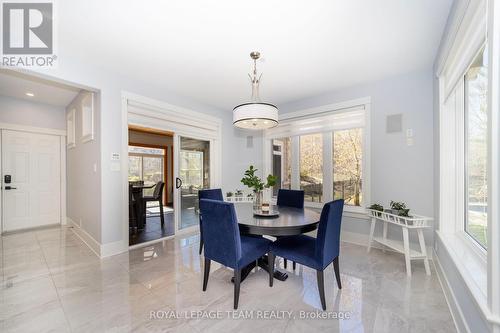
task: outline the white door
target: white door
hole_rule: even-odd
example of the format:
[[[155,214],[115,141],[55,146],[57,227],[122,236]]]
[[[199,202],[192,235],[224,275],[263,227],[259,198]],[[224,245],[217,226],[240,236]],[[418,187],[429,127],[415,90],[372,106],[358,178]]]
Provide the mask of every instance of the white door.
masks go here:
[[[2,212],[3,232],[40,226],[60,223],[61,200],[60,195],[60,174],[61,170],[60,155],[60,137],[52,135],[38,134],[23,132],[2,130],[2,189],[3,207]],[[7,180],[10,176],[10,184]]]

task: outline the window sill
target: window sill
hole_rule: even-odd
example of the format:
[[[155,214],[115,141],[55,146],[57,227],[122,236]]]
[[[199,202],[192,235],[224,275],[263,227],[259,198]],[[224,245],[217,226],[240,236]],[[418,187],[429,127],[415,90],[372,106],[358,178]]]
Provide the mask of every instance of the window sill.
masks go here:
[[[472,248],[473,244],[469,244],[469,241],[464,236],[457,234],[448,234],[437,230],[436,233],[449,254],[468,288],[470,293],[475,300],[477,304],[484,314],[489,314],[487,295],[487,264],[484,259]]]

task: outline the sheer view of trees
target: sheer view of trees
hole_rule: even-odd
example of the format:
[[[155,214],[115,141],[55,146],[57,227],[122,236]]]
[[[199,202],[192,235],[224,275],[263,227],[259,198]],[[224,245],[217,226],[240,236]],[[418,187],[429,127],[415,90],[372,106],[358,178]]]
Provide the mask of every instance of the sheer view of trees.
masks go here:
[[[335,199],[343,198],[347,204],[360,206],[362,201],[362,129],[350,129],[348,130],[338,131],[334,132],[333,141],[334,195]]]
[[[333,132],[333,179],[334,199],[344,198],[346,204],[360,206],[363,200],[362,195],[362,164],[363,154],[362,150],[363,136],[363,130],[358,128]],[[304,190],[306,201],[323,202],[324,163],[323,158],[323,133],[308,134],[299,137],[299,160],[300,188]],[[283,163],[283,173],[280,186],[284,188],[290,188],[291,182],[291,138],[286,138],[274,140],[274,150],[281,150],[281,156],[273,156],[273,173],[278,174]],[[277,189],[273,192],[277,194]]]
[[[305,135],[300,137],[300,188],[304,190],[305,194],[305,201],[316,201],[321,202],[323,193],[323,137],[321,133],[317,134]]]
[[[467,181],[467,206],[468,208],[466,229],[479,243],[486,247],[488,190],[487,185],[487,131],[488,127],[487,110],[487,67],[484,65],[483,56],[481,53],[467,72],[465,79],[466,89],[466,143],[467,165],[466,177]]]

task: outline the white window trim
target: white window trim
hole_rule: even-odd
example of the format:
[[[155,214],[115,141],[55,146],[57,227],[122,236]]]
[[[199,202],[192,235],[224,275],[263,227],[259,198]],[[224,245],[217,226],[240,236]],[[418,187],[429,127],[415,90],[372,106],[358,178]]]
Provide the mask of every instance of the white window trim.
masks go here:
[[[344,205],[344,212],[349,215],[362,216],[366,211],[365,206],[371,202],[371,188],[370,184],[371,168],[371,129],[371,120],[370,116],[371,110],[371,96],[362,98],[331,104],[284,114],[280,114],[279,119],[280,121],[298,118],[313,118],[322,115],[327,115],[342,112],[349,108],[364,107],[365,115],[365,124],[363,128],[363,159],[362,163],[363,177],[363,201],[362,206],[356,206]],[[272,159],[271,161],[272,147],[271,142],[274,137],[264,131],[263,144],[264,175],[272,173]],[[326,175],[324,171],[323,203],[313,202],[305,202],[305,207],[318,208],[322,208],[324,204],[332,199],[333,190],[332,185],[327,185],[328,193],[325,189],[325,175],[327,180],[331,179],[333,175]],[[299,136],[291,136],[292,165],[300,165],[299,150]],[[326,156],[332,147],[331,132],[325,132],[323,139],[323,166],[325,169],[325,161],[330,161]],[[299,168],[292,168],[291,181],[291,189],[300,189],[300,181]],[[268,192],[266,200],[275,202]]]
[[[498,115],[500,100],[499,88],[500,61],[498,56],[500,52],[500,4],[495,1],[473,1],[463,8],[464,15],[455,21],[454,27],[444,42],[445,47],[437,61],[436,74],[439,80],[439,131],[440,157],[439,228],[436,232],[451,256],[478,307],[489,322],[500,328],[500,269],[499,265],[500,249],[499,214],[500,208],[499,201],[499,137],[500,121]],[[456,139],[456,132],[446,130],[446,122],[452,121],[446,111],[445,104],[449,88],[458,75],[469,67],[461,65],[470,63],[474,55],[484,43],[486,32],[488,37],[489,66],[488,70],[489,90],[488,95],[489,145],[488,177],[489,181],[488,196],[488,246],[487,253],[481,253],[482,248],[464,231],[464,219],[458,214],[457,205],[446,195],[464,195],[457,190],[456,174],[461,170],[455,170],[456,156],[450,157],[446,150],[447,144]],[[488,19],[484,14],[488,3]]]

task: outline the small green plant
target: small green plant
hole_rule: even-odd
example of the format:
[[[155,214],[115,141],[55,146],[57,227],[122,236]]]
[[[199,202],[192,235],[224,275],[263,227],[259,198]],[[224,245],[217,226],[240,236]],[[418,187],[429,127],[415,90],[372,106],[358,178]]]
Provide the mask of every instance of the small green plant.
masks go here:
[[[406,208],[406,204],[403,202],[399,202],[391,201],[390,203],[391,209],[400,211],[401,210],[405,210]]]
[[[243,195],[243,191],[241,190],[236,190],[236,191],[235,195],[238,196],[242,196]]]
[[[275,185],[278,178],[272,175],[268,175],[265,183],[255,174],[258,169],[256,169],[251,165],[248,170],[245,171],[244,176],[241,180],[242,183],[253,190],[254,193],[260,192],[264,190],[264,188],[269,188]]]
[[[233,196],[233,192],[227,192],[226,195],[226,197],[232,197]]]
[[[398,216],[405,217],[410,217],[409,214],[410,209],[401,209],[399,212]]]
[[[370,209],[378,211],[383,211],[384,209],[384,207],[382,205],[378,204],[373,204],[367,208]]]

